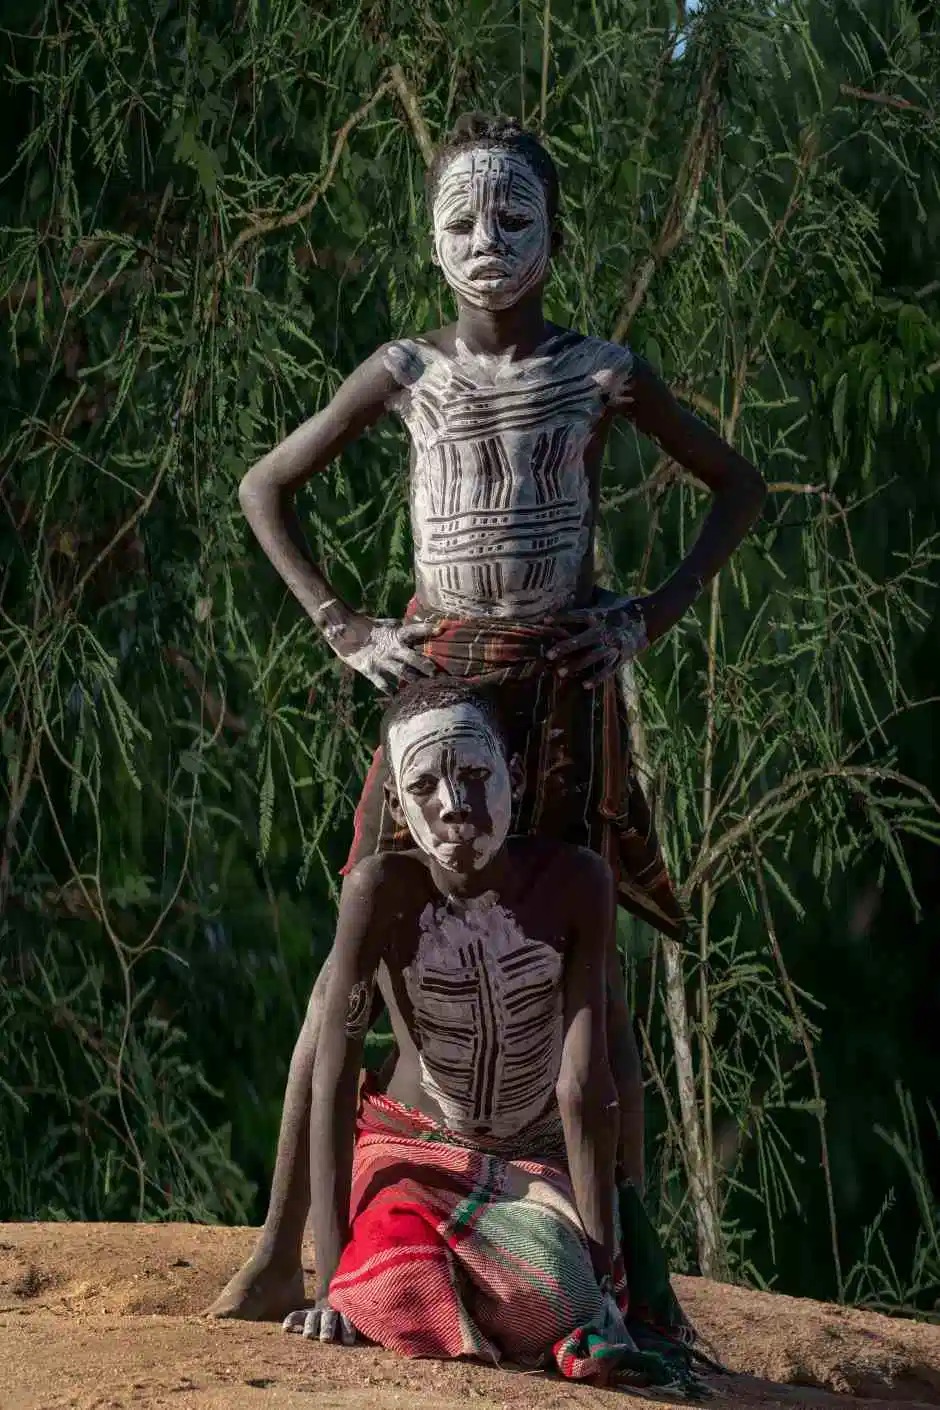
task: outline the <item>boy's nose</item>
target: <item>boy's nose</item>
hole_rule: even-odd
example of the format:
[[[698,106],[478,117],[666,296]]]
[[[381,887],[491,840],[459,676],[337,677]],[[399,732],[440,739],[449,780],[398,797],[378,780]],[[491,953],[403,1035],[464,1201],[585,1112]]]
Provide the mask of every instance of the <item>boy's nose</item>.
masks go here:
[[[446,822],[457,822],[465,819],[469,813],[467,802],[461,791],[444,779],[441,786],[440,797],[440,820]]]
[[[501,242],[497,223],[492,216],[482,214],[475,223],[474,228],[472,249],[474,255],[485,255],[500,250]]]

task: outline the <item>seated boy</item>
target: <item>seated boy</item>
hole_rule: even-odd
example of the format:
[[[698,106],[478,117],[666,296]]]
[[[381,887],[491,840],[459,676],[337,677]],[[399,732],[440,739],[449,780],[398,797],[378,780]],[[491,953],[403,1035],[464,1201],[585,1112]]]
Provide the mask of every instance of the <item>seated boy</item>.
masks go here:
[[[406,1356],[471,1357],[536,1367],[552,1363],[578,1379],[688,1382],[691,1366],[687,1325],[663,1279],[659,1307],[650,1310],[645,1289],[627,1285],[617,1233],[615,1159],[641,1147],[642,1091],[639,1062],[624,1003],[613,1011],[635,1060],[622,1114],[608,1058],[606,1027],[608,969],[614,949],[615,886],[608,864],[587,849],[545,839],[506,836],[524,773],[518,755],[510,758],[488,699],[465,683],[440,679],[412,686],[387,709],[382,732],[390,768],[387,805],[412,836],[412,849],[365,858],[350,873],[343,893],[314,1069],[310,1140],[318,1175],[311,1188],[318,1293],[314,1309],[289,1314],[285,1328],[350,1345],[358,1333]],[[356,1090],[377,982],[399,1045],[397,1061],[384,1093],[367,1080],[356,1119]],[[654,1351],[638,1349],[653,1330],[630,1317],[640,1303],[665,1326]]]

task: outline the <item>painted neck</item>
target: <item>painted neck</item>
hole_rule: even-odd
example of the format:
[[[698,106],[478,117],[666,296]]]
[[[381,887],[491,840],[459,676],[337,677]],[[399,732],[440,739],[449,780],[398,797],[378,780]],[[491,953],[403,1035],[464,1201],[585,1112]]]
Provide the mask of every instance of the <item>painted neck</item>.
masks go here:
[[[466,303],[458,297],[458,313],[456,335],[471,352],[492,355],[503,354],[513,349],[518,360],[529,356],[551,335],[551,327],[545,320],[542,303],[542,292],[540,288],[526,295],[515,304],[503,310],[485,310]]]
[[[443,868],[433,856],[428,857],[430,873],[436,888],[444,896],[452,896],[456,899],[469,899],[490,891],[496,892],[501,899],[507,891],[513,873],[505,842],[482,869],[464,873],[456,873]]]

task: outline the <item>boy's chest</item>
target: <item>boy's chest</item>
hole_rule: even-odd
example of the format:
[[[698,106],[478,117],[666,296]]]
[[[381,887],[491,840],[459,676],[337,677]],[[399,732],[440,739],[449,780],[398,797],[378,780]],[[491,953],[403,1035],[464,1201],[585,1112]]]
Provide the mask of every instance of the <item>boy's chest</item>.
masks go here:
[[[578,490],[583,480],[585,453],[601,426],[607,409],[601,388],[591,375],[576,371],[555,377],[543,369],[481,383],[454,371],[453,365],[446,367],[431,366],[413,389],[406,419],[418,465],[437,475],[449,471],[471,495],[506,505],[525,502],[544,504]]]
[[[480,1027],[509,1039],[545,1022],[552,1023],[560,1009],[564,967],[564,942],[535,907],[513,912],[500,905],[490,893],[466,909],[454,910],[450,905],[430,903],[421,912],[413,938],[400,947],[394,968],[398,971],[395,987],[418,1033],[450,1025],[453,1030]]]

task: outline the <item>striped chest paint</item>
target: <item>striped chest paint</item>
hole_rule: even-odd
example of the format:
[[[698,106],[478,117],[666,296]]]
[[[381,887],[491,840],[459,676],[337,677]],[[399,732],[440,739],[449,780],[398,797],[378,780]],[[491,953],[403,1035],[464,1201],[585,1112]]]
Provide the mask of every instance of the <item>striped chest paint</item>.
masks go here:
[[[457,616],[532,618],[572,603],[590,539],[592,509],[584,455],[598,422],[610,404],[628,403],[632,358],[628,349],[596,339],[565,335],[545,344],[546,353],[513,363],[506,357],[471,354],[458,338],[453,358],[424,342],[406,341],[390,345],[385,361],[403,389],[396,406],[409,431],[416,452],[410,495],[418,597],[429,607]]]
[[[422,1086],[441,1108],[449,1128],[476,1137],[505,1137],[517,1132],[541,1116],[553,1101],[561,1054],[563,1032],[562,955],[547,944],[527,938],[512,914],[500,905],[492,892],[465,903],[458,914],[448,905],[426,907],[420,919],[421,936],[415,958],[404,972],[420,1056]]]

